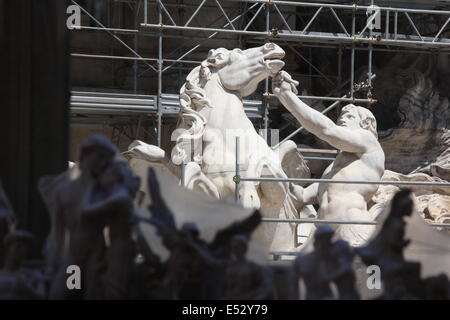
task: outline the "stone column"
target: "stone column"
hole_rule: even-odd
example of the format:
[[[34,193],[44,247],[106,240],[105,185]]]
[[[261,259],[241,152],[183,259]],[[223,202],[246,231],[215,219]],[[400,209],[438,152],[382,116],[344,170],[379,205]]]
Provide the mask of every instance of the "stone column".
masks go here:
[[[23,0],[0,2],[0,111],[0,139],[1,143],[0,174],[5,190],[19,219],[19,227],[31,231],[35,236],[34,256],[38,257],[49,229],[49,217],[37,189],[38,179],[43,175],[59,173],[67,168],[67,148],[69,120],[69,67],[68,32],[66,25],[68,1],[60,0]]]

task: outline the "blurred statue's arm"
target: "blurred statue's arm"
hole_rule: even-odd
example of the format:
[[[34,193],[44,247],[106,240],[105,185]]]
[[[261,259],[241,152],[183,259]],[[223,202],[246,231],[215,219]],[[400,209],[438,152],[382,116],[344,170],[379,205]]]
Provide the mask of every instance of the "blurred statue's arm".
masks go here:
[[[116,187],[109,193],[107,197],[103,199],[99,199],[96,201],[92,201],[92,197],[94,190],[93,184],[87,188],[87,189],[83,197],[83,212],[90,215],[94,214],[98,214],[107,213],[114,210],[118,208],[127,207],[131,207],[132,200],[129,195],[125,187],[121,186]]]

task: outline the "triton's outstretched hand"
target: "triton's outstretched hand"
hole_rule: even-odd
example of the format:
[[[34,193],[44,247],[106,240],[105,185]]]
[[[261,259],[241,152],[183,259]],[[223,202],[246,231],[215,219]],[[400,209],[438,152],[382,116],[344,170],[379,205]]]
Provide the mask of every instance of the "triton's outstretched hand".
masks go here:
[[[285,71],[281,71],[275,75],[272,79],[272,91],[275,96],[279,97],[282,93],[287,92],[291,92],[295,94],[299,93],[296,87],[299,85],[299,82],[292,79],[291,75]]]

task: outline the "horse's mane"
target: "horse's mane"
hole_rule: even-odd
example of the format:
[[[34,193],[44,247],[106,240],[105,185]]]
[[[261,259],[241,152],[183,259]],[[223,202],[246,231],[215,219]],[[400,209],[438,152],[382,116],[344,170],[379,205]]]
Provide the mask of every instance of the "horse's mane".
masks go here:
[[[172,156],[172,161],[177,165],[191,161],[201,164],[202,159],[202,140],[207,122],[207,120],[200,112],[204,107],[213,108],[211,101],[207,98],[205,90],[203,89],[205,85],[210,79],[212,72],[223,66],[225,61],[224,56],[229,55],[229,50],[222,48],[209,51],[208,56],[202,63],[191,71],[187,77],[185,84],[180,88],[180,113],[177,128],[173,134],[173,138],[177,141]]]

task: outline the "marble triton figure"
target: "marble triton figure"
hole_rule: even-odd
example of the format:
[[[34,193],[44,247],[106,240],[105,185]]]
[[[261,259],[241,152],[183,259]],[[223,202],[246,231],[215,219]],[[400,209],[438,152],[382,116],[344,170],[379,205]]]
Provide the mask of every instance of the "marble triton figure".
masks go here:
[[[334,162],[322,174],[322,179],[348,180],[381,180],[384,170],[385,156],[383,150],[378,141],[375,117],[368,109],[350,104],[344,107],[336,124],[327,117],[302,102],[296,95],[298,82],[294,81],[288,73],[282,71],[273,78],[273,93],[280,101],[296,118],[304,128],[340,151]],[[304,205],[313,204],[320,204],[318,215],[322,219],[351,220],[366,221],[375,219],[368,210],[367,204],[378,189],[378,185],[368,184],[353,184],[315,183],[305,188],[293,185],[294,193]],[[337,235],[346,240],[353,246],[363,245],[370,237],[374,229],[372,225],[342,225],[334,225]]]

